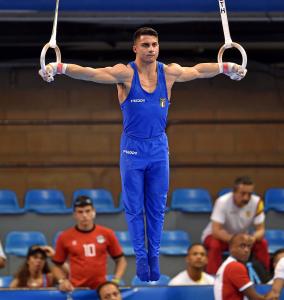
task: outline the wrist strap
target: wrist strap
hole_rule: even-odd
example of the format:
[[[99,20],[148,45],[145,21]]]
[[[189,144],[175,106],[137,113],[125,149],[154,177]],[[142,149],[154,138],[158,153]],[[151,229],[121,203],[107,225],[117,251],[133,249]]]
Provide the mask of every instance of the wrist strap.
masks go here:
[[[218,63],[219,67],[219,72],[225,74],[229,74],[232,70],[233,64],[231,63]]]
[[[229,68],[228,63],[223,63],[223,72],[224,74],[228,74],[229,72]]]
[[[65,74],[67,68],[67,64],[59,63],[57,65],[57,74]]]
[[[218,63],[219,68],[219,72],[220,74],[223,73],[223,63],[221,62]]]

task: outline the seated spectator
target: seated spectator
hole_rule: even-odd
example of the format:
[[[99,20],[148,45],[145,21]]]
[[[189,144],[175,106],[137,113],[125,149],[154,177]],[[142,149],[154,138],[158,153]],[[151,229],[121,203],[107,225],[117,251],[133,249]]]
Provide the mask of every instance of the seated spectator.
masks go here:
[[[103,283],[97,288],[97,293],[100,300],[120,300],[122,299],[121,294],[119,290],[119,288],[117,284],[111,281],[107,281]]]
[[[253,194],[254,189],[254,185],[252,181],[249,177],[244,176],[236,179],[234,183],[233,192],[228,193],[218,198],[215,203],[213,211],[211,215],[211,221],[204,230],[202,236],[202,240],[205,246],[208,250],[208,264],[206,270],[209,274],[215,274],[222,262],[222,252],[228,250],[228,244],[233,235],[239,233],[248,233],[249,227],[254,226],[254,232],[250,235],[253,242],[252,253],[255,259],[263,265],[268,273],[270,261],[268,250],[268,242],[264,239],[265,227],[265,218],[263,202],[259,196]]]
[[[2,245],[0,240],[0,268],[4,268],[6,263],[6,257],[3,250]]]
[[[273,279],[276,266],[277,262],[283,257],[284,257],[284,248],[279,248],[281,249],[276,250],[273,254],[271,258],[271,280],[268,281],[267,284],[271,284],[272,286],[273,282]]]
[[[34,288],[50,287],[54,286],[54,278],[49,267],[47,260],[48,256],[53,256],[53,248],[46,246],[39,246],[35,245],[30,247],[27,255],[25,263],[23,265],[16,274],[10,285],[11,288],[23,287]]]
[[[79,196],[75,201],[73,206],[74,210],[74,217],[76,225],[62,232],[59,236],[56,243],[56,251],[52,259],[55,265],[53,269],[53,272],[59,284],[59,289],[66,292],[70,292],[76,287],[88,287],[95,290],[101,283],[104,283],[107,273],[107,258],[108,254],[112,257],[115,263],[114,277],[114,281],[119,282],[123,275],[126,269],[127,263],[118,240],[112,230],[103,226],[98,225],[94,223],[96,212],[91,199],[85,196]],[[68,277],[64,271],[63,264],[68,260],[69,262],[70,272]]]
[[[276,251],[273,256],[273,265],[275,269],[272,283],[272,287],[271,291],[267,294],[266,299],[267,300],[276,300],[280,299],[280,297],[281,291],[284,285],[284,248],[283,248]]]
[[[214,277],[204,272],[204,269],[208,262],[206,248],[201,244],[194,244],[188,249],[188,253],[186,257],[187,269],[181,272],[174,277],[169,283],[169,285],[209,285],[214,284]]]
[[[233,236],[230,241],[229,246],[230,255],[223,263],[218,270],[216,276],[214,286],[214,299],[217,300],[238,300],[236,299],[265,300],[264,296],[257,293],[249,277],[248,271],[245,264],[248,260],[250,255],[253,243],[253,239],[248,234],[240,233]]]

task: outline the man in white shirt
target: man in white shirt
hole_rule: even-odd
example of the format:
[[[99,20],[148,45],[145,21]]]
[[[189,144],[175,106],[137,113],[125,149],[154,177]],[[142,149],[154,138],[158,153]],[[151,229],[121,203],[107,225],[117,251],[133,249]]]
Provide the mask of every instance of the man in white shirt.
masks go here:
[[[0,240],[0,268],[4,268],[6,263],[6,257],[3,250],[2,245]]]
[[[234,185],[233,192],[223,195],[216,200],[213,211],[211,215],[211,221],[204,230],[202,236],[202,240],[208,251],[208,264],[206,270],[209,274],[215,274],[222,262],[222,253],[228,250],[228,244],[233,235],[239,233],[248,233],[249,228],[253,225],[254,231],[251,235],[253,243],[252,252],[256,260],[263,264],[267,271],[269,271],[270,260],[268,250],[268,242],[264,239],[265,227],[265,219],[263,202],[259,196],[253,194],[254,189],[254,185],[252,181],[249,177],[244,176],[236,179]]]
[[[280,297],[281,291],[284,285],[284,249],[280,249],[274,254],[273,258],[273,262],[276,266],[275,267],[273,282],[272,288],[270,292],[267,295],[265,299],[268,300],[276,300],[280,299]]]
[[[186,256],[187,269],[181,272],[174,277],[168,284],[172,286],[177,285],[210,285],[214,284],[214,277],[204,272],[204,269],[208,261],[207,257],[207,253],[205,247],[201,244],[193,244],[190,248],[189,246],[187,257]]]

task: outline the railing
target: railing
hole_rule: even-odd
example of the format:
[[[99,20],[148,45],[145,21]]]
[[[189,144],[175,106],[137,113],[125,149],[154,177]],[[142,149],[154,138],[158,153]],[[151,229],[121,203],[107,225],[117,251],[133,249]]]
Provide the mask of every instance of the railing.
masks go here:
[[[213,292],[213,286],[177,286],[173,287],[163,286],[164,287],[155,286],[153,287],[145,287],[125,288],[121,290],[123,300],[124,299],[133,300],[154,299],[161,300],[159,299],[170,300],[174,299],[178,300],[189,299],[212,300],[214,299]],[[47,290],[20,290],[2,289],[0,292],[0,300],[39,300],[37,299],[46,300],[64,300],[68,299],[66,294],[53,289]],[[69,297],[70,300],[96,300],[98,299],[95,291],[77,291],[70,295],[72,298]],[[271,286],[265,285],[257,285],[256,289],[259,293],[264,294],[268,292],[271,288]],[[284,300],[284,294],[282,293],[279,299]]]
[[[214,12],[218,11],[218,4],[216,0],[205,0],[201,1],[191,0],[180,0],[170,1],[158,0],[154,1],[150,0],[137,1],[127,0],[120,1],[114,0],[108,0],[107,2],[99,0],[86,0],[82,1],[74,0],[70,0],[66,1],[61,1],[60,6],[60,10],[71,11],[91,11],[114,12],[119,12],[128,11],[137,12],[141,11],[174,12],[178,11],[187,12]],[[284,11],[284,3],[280,0],[261,0],[255,1],[239,0],[237,1],[230,1],[227,6],[231,11],[240,12],[263,12],[263,13],[275,11]],[[42,11],[47,11],[54,10],[55,1],[45,0],[46,1],[30,0],[0,0],[0,9],[5,10],[19,10]]]

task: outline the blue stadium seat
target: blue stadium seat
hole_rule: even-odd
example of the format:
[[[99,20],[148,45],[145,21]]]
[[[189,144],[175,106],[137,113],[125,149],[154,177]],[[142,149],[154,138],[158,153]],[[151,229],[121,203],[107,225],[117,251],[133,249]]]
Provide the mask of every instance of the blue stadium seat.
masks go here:
[[[142,281],[135,275],[132,280],[131,283],[132,286],[159,286],[168,285],[169,282],[171,278],[168,276],[162,273],[158,281],[152,281],[148,282]]]
[[[111,192],[105,189],[77,189],[73,194],[73,202],[79,196],[86,196],[92,199],[95,208],[97,213],[118,213],[124,210],[120,207],[115,207],[113,198]]]
[[[269,188],[265,193],[264,200],[265,198],[265,209],[266,211],[270,210],[274,210],[278,212],[284,212],[284,188]]]
[[[43,233],[36,231],[12,231],[7,234],[5,241],[5,250],[6,254],[14,255],[19,256],[26,256],[27,253],[30,246],[35,245],[47,245],[47,242],[45,237]]]
[[[273,253],[277,250],[281,248],[284,248],[284,230],[274,229],[267,229],[265,232],[265,238],[268,242],[269,248],[269,253]]]
[[[223,188],[218,192],[217,196],[219,197],[223,195],[233,191],[233,189],[231,188]]]
[[[187,232],[179,230],[174,230],[172,231],[163,231],[162,235],[160,252],[161,254],[170,255],[186,255],[187,253],[188,248],[191,244],[189,236]]]
[[[13,276],[1,276],[0,279],[0,288],[8,288],[10,284],[13,279]]]
[[[14,191],[6,189],[2,190],[0,190],[0,214],[20,214],[25,213],[25,209],[19,207],[18,199],[16,194]]]
[[[129,233],[128,231],[115,231],[115,234],[119,241],[123,249],[124,254],[127,256],[131,256],[135,255],[132,245],[132,244]]]
[[[33,190],[28,190],[25,196],[25,208],[27,211],[34,212],[41,214],[62,214],[71,213],[72,210],[66,207],[64,194],[60,191],[55,189],[31,189]]]
[[[205,212],[211,212],[212,210],[212,201],[211,197],[209,193],[206,189],[196,188],[187,188],[183,189],[177,189],[173,191],[171,203],[171,209],[175,210],[179,210],[185,212],[192,212],[196,213]]]
[[[114,276],[113,274],[108,274],[106,280],[109,281],[113,281],[111,280],[115,277]],[[119,283],[119,286],[125,286],[126,284],[124,280],[122,278]]]

